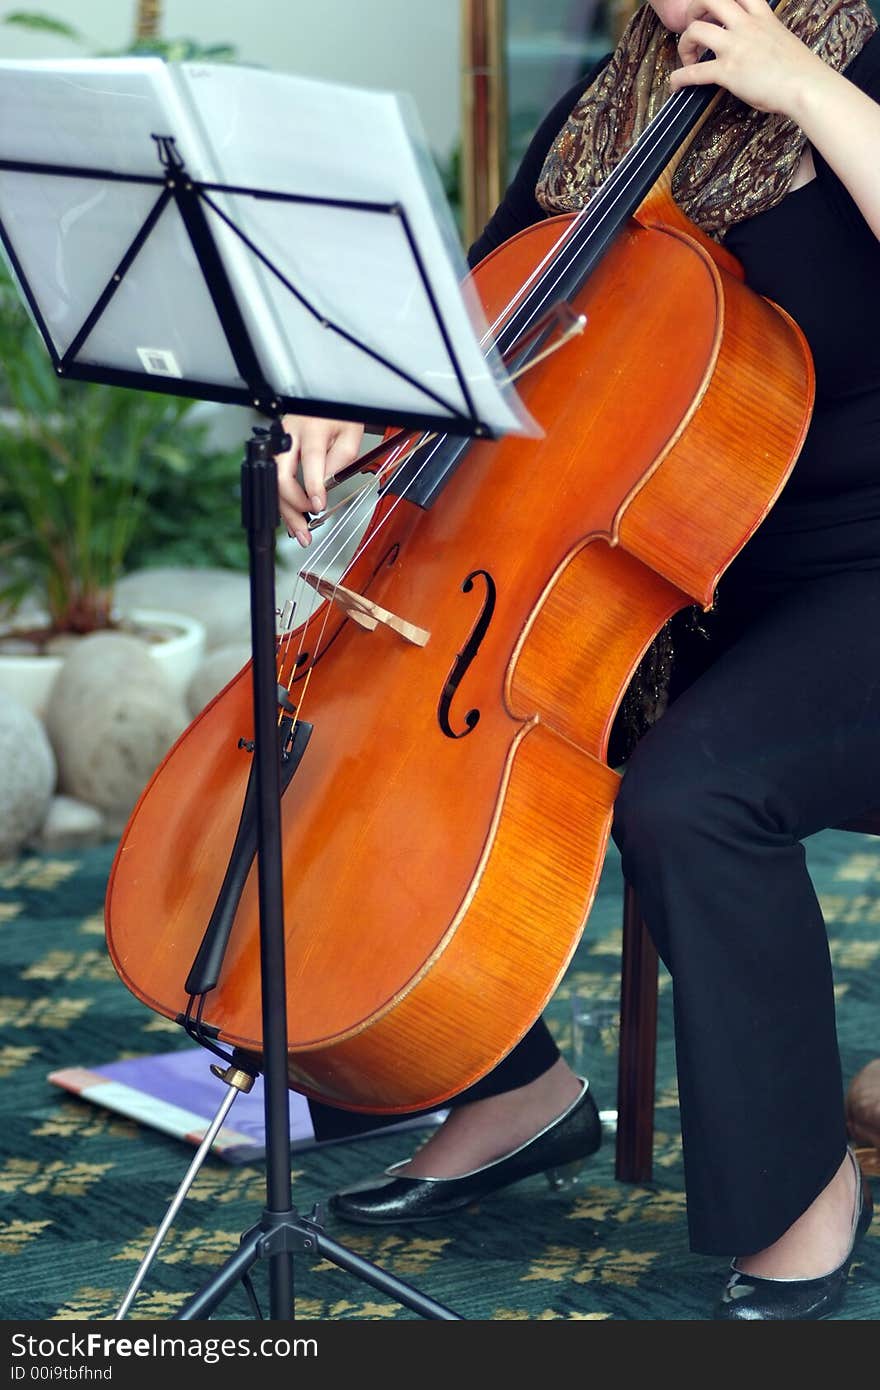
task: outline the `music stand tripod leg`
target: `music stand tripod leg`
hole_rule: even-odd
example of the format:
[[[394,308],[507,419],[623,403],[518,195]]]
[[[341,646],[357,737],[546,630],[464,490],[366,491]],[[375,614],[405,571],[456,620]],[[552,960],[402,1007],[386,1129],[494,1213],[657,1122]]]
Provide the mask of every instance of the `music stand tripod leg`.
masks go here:
[[[245,1275],[258,1258],[274,1258],[281,1253],[307,1253],[318,1259],[328,1260],[392,1296],[401,1305],[412,1309],[424,1317],[439,1320],[462,1320],[460,1315],[326,1236],[322,1230],[320,1208],[315,1208],[311,1218],[289,1221],[282,1214],[275,1218],[265,1212],[261,1223],[244,1234],[239,1247],[201,1292],[195,1295],[176,1315],[180,1320],[198,1320],[207,1318],[228,1290]]]
[[[239,1093],[238,1089],[230,1085],[229,1093],[223,1100],[197,1150],[196,1154],[163,1219],[113,1320],[124,1319],[176,1215],[224,1122],[230,1108]]]

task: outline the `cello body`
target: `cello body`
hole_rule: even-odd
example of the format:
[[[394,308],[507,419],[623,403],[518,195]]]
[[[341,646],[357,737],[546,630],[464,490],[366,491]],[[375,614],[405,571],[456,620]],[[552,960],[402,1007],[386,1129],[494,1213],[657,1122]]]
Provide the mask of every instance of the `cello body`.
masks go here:
[[[587,921],[605,857],[619,775],[606,761],[613,716],[644,653],[669,616],[692,603],[711,607],[718,579],[771,508],[797,458],[813,405],[812,363],[802,335],[785,313],[746,287],[730,258],[664,204],[662,192],[627,222],[571,306],[586,318],[585,331],[523,377],[517,389],[545,436],[474,442],[435,504],[425,511],[397,497],[380,501],[345,585],[430,635],[421,646],[385,622],[366,628],[330,599],[302,626],[289,654],[279,645],[279,678],[313,729],[306,751],[281,801],[289,1075],[293,1088],[349,1109],[388,1114],[439,1105],[486,1074],[530,1028],[561,981]],[[146,786],[118,845],[105,899],[108,949],[121,980],[149,1007],[172,1019],[187,1009],[184,981],[210,917],[232,850],[252,757],[239,741],[254,738],[250,663],[186,729]],[[204,1020],[217,1040],[255,1054],[261,1050],[259,906],[255,865],[240,899],[219,982],[204,1000]],[[498,320],[565,229],[565,216],[523,231],[481,263],[473,277],[490,322]]]

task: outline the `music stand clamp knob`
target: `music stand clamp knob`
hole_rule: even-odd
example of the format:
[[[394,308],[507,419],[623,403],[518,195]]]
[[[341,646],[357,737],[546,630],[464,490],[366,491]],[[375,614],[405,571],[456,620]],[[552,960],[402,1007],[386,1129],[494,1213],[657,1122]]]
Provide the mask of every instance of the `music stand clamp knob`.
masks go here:
[[[211,1073],[243,1093],[249,1093],[254,1086],[255,1076],[232,1062],[227,1068],[215,1063],[210,1066]]]

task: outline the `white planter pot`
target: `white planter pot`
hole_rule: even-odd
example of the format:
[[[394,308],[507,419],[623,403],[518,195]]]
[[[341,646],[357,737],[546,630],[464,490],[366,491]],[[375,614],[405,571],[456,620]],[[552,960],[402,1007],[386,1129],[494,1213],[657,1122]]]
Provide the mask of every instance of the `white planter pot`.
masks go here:
[[[205,655],[206,636],[204,624],[190,615],[181,613],[138,608],[129,615],[137,622],[146,626],[154,625],[158,629],[169,629],[169,635],[158,641],[152,641],[148,643],[151,656],[163,670],[173,688],[181,694],[185,693],[191,679]]]
[[[134,608],[123,616],[144,627],[154,628],[159,636],[147,642],[150,655],[162,669],[173,688],[183,695],[205,652],[205,628],[201,622],[184,613]],[[64,663],[65,654],[39,655],[0,653],[0,689],[34,712],[40,719],[44,716],[51,688]],[[32,617],[27,625],[34,626]]]

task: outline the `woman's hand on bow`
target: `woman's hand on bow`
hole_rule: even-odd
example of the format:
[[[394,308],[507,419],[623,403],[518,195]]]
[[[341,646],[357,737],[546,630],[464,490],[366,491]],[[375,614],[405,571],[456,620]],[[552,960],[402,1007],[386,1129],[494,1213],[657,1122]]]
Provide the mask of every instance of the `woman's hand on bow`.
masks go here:
[[[365,426],[357,423],[286,414],[282,419],[283,428],[291,439],[291,449],[277,457],[279,504],[282,517],[289,534],[305,547],[312,543],[306,514],[322,512],[326,505],[326,482],[359,455]]]

